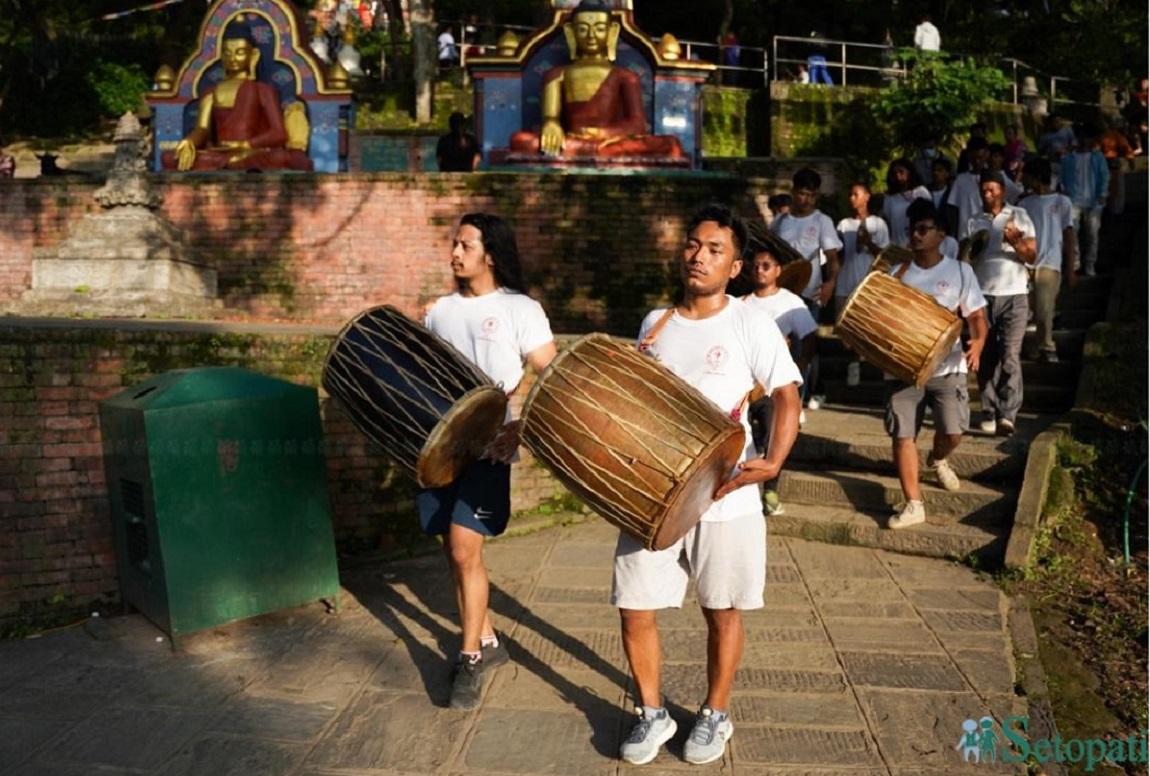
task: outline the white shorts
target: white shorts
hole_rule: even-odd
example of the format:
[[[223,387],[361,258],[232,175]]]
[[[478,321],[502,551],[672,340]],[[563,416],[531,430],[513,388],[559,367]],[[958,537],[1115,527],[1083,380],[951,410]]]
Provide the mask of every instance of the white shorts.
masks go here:
[[[701,522],[674,545],[660,551],[648,551],[627,533],[621,533],[616,547],[611,598],[611,604],[624,609],[647,610],[682,607],[691,576],[695,579],[697,596],[701,607],[709,609],[755,609],[763,607],[766,576],[766,522],[762,513],[754,513],[722,522]]]

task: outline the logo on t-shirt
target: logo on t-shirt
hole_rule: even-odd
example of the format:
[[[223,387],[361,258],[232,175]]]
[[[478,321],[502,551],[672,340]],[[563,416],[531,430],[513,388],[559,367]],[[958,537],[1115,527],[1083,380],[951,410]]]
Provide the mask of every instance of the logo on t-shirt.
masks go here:
[[[939,280],[936,284],[936,292],[941,295],[945,295],[949,290],[949,283],[945,280]]]
[[[483,321],[481,326],[482,332],[482,337],[485,339],[489,339],[495,335],[499,329],[500,324],[498,318],[493,316],[487,318]]]
[[[727,360],[728,354],[725,348],[719,344],[709,349],[705,357],[708,371],[713,372],[723,366]]]

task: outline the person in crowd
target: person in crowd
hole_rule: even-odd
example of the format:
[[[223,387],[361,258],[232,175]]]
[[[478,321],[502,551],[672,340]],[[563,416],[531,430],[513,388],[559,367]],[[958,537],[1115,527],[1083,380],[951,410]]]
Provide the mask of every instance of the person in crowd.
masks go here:
[[[886,190],[882,207],[882,215],[888,226],[892,244],[903,247],[909,246],[908,223],[906,219],[906,209],[914,199],[930,199],[930,193],[923,185],[913,164],[907,158],[899,158],[889,164],[886,179]]]
[[[1098,128],[1099,146],[1106,160],[1110,175],[1106,210],[1112,215],[1120,215],[1124,212],[1125,200],[1125,167],[1133,162],[1136,153],[1125,132],[1125,120],[1120,116],[1114,116],[1108,121],[1101,118]]]
[[[0,138],[0,178],[14,178],[16,169],[16,161],[14,156],[4,150],[3,140]]]
[[[911,160],[918,175],[920,180],[925,183],[931,180],[932,171],[932,167],[935,160],[945,158],[940,152],[935,139],[931,138],[923,142],[914,158]]]
[[[519,387],[526,363],[539,375],[557,354],[551,327],[542,306],[526,294],[516,239],[510,225],[495,215],[470,212],[462,217],[452,242],[451,267],[457,290],[430,305],[423,321],[430,331],[447,341],[510,395]],[[479,706],[486,671],[508,661],[506,648],[493,628],[488,612],[489,580],[483,557],[485,539],[503,534],[510,516],[510,468],[518,443],[518,421],[506,424],[483,458],[470,466],[449,486],[417,490],[416,501],[424,534],[441,537],[459,608],[462,642],[452,675],[450,708],[466,710]]]
[[[989,154],[987,168],[992,171],[1001,172],[1006,183],[1006,199],[1008,203],[1015,204],[1023,190],[1021,185],[1015,181],[1007,169],[1005,145],[997,143],[989,143],[988,148]]]
[[[950,212],[950,204],[954,180],[953,175],[953,165],[950,160],[944,157],[940,157],[933,162],[931,166],[928,188],[931,195],[931,199],[949,235],[953,235],[954,227],[949,218]]]
[[[1099,235],[1103,210],[1106,206],[1110,174],[1106,159],[1097,146],[1097,140],[1087,125],[1079,125],[1077,129],[1078,140],[1074,151],[1063,155],[1059,162],[1059,187],[1070,198],[1073,208],[1074,231],[1077,239],[1077,254],[1086,275],[1093,276],[1096,271]]]
[[[842,244],[830,218],[817,208],[822,183],[821,176],[812,168],[801,168],[792,177],[792,202],[789,214],[773,220],[771,230],[811,262],[811,279],[801,295],[815,320],[819,322],[823,309],[830,309],[839,270]],[[822,398],[813,391],[818,382],[818,356],[811,361],[808,373],[804,375],[803,398],[807,408],[814,410],[821,406]]]
[[[1038,260],[1034,225],[1026,211],[1008,204],[1005,199],[1006,186],[1002,173],[986,170],[979,177],[984,211],[971,218],[968,227],[969,235],[985,230],[987,237],[986,249],[974,264],[980,287],[987,303],[988,339],[977,371],[984,416],[980,426],[982,431],[1003,436],[1013,435],[1018,413],[1022,407],[1024,389],[1021,362],[1021,351],[1029,314],[1028,291],[1028,270]]]
[[[714,502],[687,536],[666,549],[650,552],[626,532],[621,532],[615,553],[611,601],[620,611],[622,639],[637,694],[636,721],[619,749],[622,760],[637,765],[651,762],[678,729],[663,701],[661,677],[661,651],[657,615],[660,609],[681,607],[691,579],[707,626],[706,695],[683,749],[684,759],[696,765],[720,760],[732,735],[731,692],[745,642],[742,611],[762,608],[766,565],[766,528],[757,485],[777,477],[798,434],[800,375],[773,320],[767,315],[726,294],[728,283],[739,274],[748,243],[745,222],[727,206],[713,205],[698,209],[690,219],[680,269],[684,289],[681,301],[670,309],[652,311],[641,324],[639,347],[701,392],[725,413],[737,413],[747,438],[742,459],[731,476],[716,492]],[[757,383],[773,399],[775,413],[765,457],[756,457],[743,404]]]
[[[953,492],[961,488],[961,482],[950,462],[950,456],[957,449],[969,424],[969,399],[967,387],[967,370],[978,370],[987,338],[986,302],[970,265],[943,256],[939,249],[945,233],[940,225],[937,211],[929,200],[917,199],[907,207],[914,261],[895,266],[890,273],[903,283],[931,295],[940,305],[961,315],[969,326],[970,338],[964,346],[961,337],[922,389],[891,379],[886,380],[885,428],[892,440],[892,452],[904,499],[886,525],[891,529],[903,529],[926,522],[926,512],[920,483],[919,454],[916,441],[929,405],[934,420],[935,434],[927,465],[942,488]]]
[[[798,295],[780,285],[784,264],[768,237],[763,233],[768,230],[757,221],[749,221],[747,225],[749,240],[746,252],[752,292],[741,299],[750,306],[766,311],[773,319],[786,340],[791,354],[801,374],[805,374],[817,348],[817,325],[803,301]],[[760,456],[769,448],[769,437],[773,422],[774,404],[769,396],[761,396],[752,401],[748,409],[754,446]],[[763,503],[766,515],[778,515],[784,512],[777,492],[776,479],[764,483]],[[800,410],[800,427],[805,421],[804,413]]]
[[[853,215],[839,221],[836,228],[842,244],[842,265],[837,277],[834,293],[836,314],[841,313],[847,299],[866,275],[874,260],[892,241],[887,224],[883,219],[870,213],[871,192],[868,185],[858,180],[850,185],[848,200]]]
[[[1020,135],[1020,127],[1016,124],[1009,124],[1004,129],[1004,146],[1005,166],[1008,176],[1018,180],[1021,175],[1021,169],[1026,157],[1030,153],[1024,138]]]
[[[961,174],[969,171],[970,167],[971,144],[977,137],[981,141],[989,142],[987,138],[987,132],[985,124],[981,122],[976,122],[971,124],[968,130],[969,134],[967,143],[963,150],[959,154],[956,167],[957,174]]]
[[[1047,117],[1047,130],[1041,137],[1038,144],[1037,152],[1049,159],[1056,165],[1063,155],[1073,150],[1077,143],[1074,131],[1070,125],[1066,124],[1062,116],[1052,113]]]
[[[1066,195],[1053,191],[1051,164],[1047,159],[1035,155],[1024,164],[1023,173],[1025,189],[1029,192],[1017,205],[1027,212],[1035,227],[1037,256],[1033,278],[1037,351],[1036,356],[1043,363],[1054,363],[1058,361],[1057,349],[1053,337],[1053,324],[1057,299],[1064,282],[1069,291],[1075,287],[1077,281],[1075,271],[1075,242],[1073,228],[1073,206]]]
[[[930,15],[923,15],[919,19],[914,32],[914,46],[918,51],[926,53],[938,53],[941,48],[941,37],[939,29],[933,24]]]
[[[437,146],[436,156],[438,167],[441,172],[472,172],[477,168],[481,160],[481,151],[477,140],[474,135],[467,131],[468,125],[467,118],[460,112],[453,112],[449,118],[450,133],[440,137]]]
[[[452,29],[450,26],[444,26],[437,38],[437,58],[440,70],[446,70],[451,68],[457,64],[459,60],[459,55]]]
[[[780,193],[769,196],[767,205],[771,218],[771,222],[782,216],[790,213],[792,203],[792,199],[790,195],[785,193]]]
[[[973,136],[967,144],[968,171],[957,174],[952,188],[949,206],[951,210],[945,222],[956,225],[955,238],[961,241],[970,237],[968,231],[970,219],[982,210],[982,200],[980,186],[980,178],[989,161],[989,150],[987,141],[983,137]]]

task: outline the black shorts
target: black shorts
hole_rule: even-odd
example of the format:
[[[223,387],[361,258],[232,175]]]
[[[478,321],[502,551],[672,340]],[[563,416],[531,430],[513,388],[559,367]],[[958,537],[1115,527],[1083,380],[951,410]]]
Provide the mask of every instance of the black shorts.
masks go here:
[[[426,535],[442,535],[447,533],[453,523],[469,528],[485,536],[498,536],[506,530],[510,515],[510,464],[477,461],[466,468],[456,480],[449,485],[438,488],[417,490],[416,498],[422,530]]]

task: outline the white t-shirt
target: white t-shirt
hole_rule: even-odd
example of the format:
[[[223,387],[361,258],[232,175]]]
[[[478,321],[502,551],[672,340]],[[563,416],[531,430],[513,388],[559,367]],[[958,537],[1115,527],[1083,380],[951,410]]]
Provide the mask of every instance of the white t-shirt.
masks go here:
[[[1018,203],[1017,207],[1026,211],[1034,224],[1036,235],[1037,255],[1036,268],[1043,268],[1061,272],[1063,267],[1062,257],[1064,230],[1072,225],[1072,213],[1073,207],[1069,198],[1065,194],[1051,192],[1047,194],[1036,194],[1025,197]]]
[[[767,312],[775,322],[783,336],[790,339],[793,348],[805,337],[817,331],[817,324],[803,300],[797,295],[786,289],[779,288],[775,293],[767,296],[748,295],[740,300],[752,308]]]
[[[438,57],[439,61],[447,61],[457,59],[457,52],[454,38],[451,32],[446,30],[437,37]]]
[[[702,320],[687,319],[675,312],[646,353],[656,358],[672,372],[697,389],[726,414],[742,409],[743,402],[757,381],[770,393],[789,383],[801,384],[802,378],[786,347],[782,334],[770,316],[732,297],[727,297],[727,306],[718,314]],[[702,521],[717,522],[761,512],[762,508],[757,487],[746,486],[733,491],[711,506],[702,517]],[[741,412],[739,421],[744,428],[745,443],[740,462],[755,455],[747,413]],[[638,342],[642,341],[666,311],[661,308],[648,314],[641,325]]]
[[[527,354],[551,342],[553,337],[548,319],[540,304],[528,296],[501,288],[494,292],[475,297],[463,297],[458,292],[438,299],[426,314],[424,325],[452,345],[508,393],[513,392],[522,378]]]
[[[943,239],[939,247],[940,253],[947,258],[957,260],[960,252],[960,246],[958,242],[954,237],[947,235]]]
[[[841,250],[842,244],[829,217],[817,209],[811,213],[801,217],[788,214],[777,218],[772,222],[771,227],[775,234],[796,249],[812,263],[811,279],[800,295],[808,299],[817,299],[817,292],[822,283],[822,275],[821,266],[824,261],[823,251]]]
[[[936,52],[940,51],[941,41],[940,33],[936,26],[930,22],[925,20],[915,27],[914,40],[915,47],[923,51]]]
[[[960,312],[964,318],[987,305],[974,272],[969,265],[944,257],[939,263],[927,269],[920,268],[915,262],[910,262],[900,281],[931,296],[946,309]],[[967,367],[960,338],[936,371],[933,377],[967,373]],[[891,269],[891,276],[896,275],[903,265]]]
[[[839,222],[837,229],[843,244],[840,269],[836,282],[834,294],[838,296],[849,296],[866,275],[875,257],[864,247],[858,245],[857,237],[860,220],[856,218],[846,218]],[[866,228],[875,244],[881,249],[890,245],[891,240],[886,222],[880,217],[871,215],[866,217]]]
[[[983,293],[989,297],[1028,294],[1028,273],[1026,265],[1016,259],[1016,251],[1004,240],[1003,233],[1005,225],[1013,220],[1016,227],[1022,231],[1024,238],[1036,238],[1035,227],[1025,210],[1005,203],[998,216],[992,217],[984,212],[972,217],[968,223],[967,234],[973,234],[982,229],[988,230],[989,237],[986,250],[981,259],[977,261],[975,270]]]
[[[957,232],[955,236],[958,240],[962,240],[969,235],[968,227],[970,219],[982,211],[982,205],[979,174],[967,172],[958,175],[953,185],[949,203],[958,209]]]
[[[889,226],[890,239],[893,244],[902,247],[907,247],[910,243],[908,231],[909,223],[906,216],[907,207],[916,199],[932,200],[929,190],[921,185],[909,191],[886,194],[883,201],[882,215]]]

